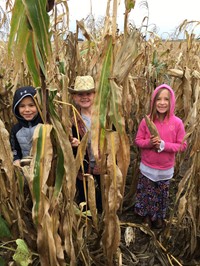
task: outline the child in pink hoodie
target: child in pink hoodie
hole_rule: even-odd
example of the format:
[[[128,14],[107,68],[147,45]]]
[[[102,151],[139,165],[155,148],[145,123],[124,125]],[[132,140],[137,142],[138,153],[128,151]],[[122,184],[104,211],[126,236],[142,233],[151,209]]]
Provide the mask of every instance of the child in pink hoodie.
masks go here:
[[[156,228],[162,228],[164,225],[164,219],[166,216],[166,212],[168,203],[170,179],[173,177],[175,161],[175,156],[177,152],[183,152],[187,146],[186,141],[184,141],[185,131],[182,120],[174,115],[175,103],[175,97],[174,92],[171,87],[165,84],[162,84],[154,90],[151,101],[149,118],[154,122],[159,133],[159,136],[151,135],[144,118],[141,122],[139,126],[135,141],[136,145],[141,149],[140,175],[137,187],[136,195],[135,212],[144,218],[144,222],[148,224],[151,228],[152,224]]]

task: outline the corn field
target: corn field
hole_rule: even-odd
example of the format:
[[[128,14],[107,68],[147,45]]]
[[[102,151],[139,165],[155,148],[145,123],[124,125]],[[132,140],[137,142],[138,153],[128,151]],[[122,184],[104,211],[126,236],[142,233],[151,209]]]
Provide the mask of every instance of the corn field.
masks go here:
[[[193,30],[199,26],[199,22],[184,21],[177,29],[176,36],[184,34],[184,40],[170,39],[162,40],[156,33],[148,30],[148,24],[144,24],[138,29],[128,22],[129,15],[135,4],[135,0],[124,0],[124,30],[122,34],[117,29],[118,0],[108,0],[104,19],[99,23],[91,16],[84,20],[76,21],[76,32],[69,32],[69,8],[66,0],[6,0],[6,10],[0,9],[0,32],[8,32],[8,38],[2,37],[0,43],[0,198],[0,265],[40,265],[44,266],[85,265],[200,265],[199,249],[200,245],[200,141],[200,42]],[[166,82],[174,89],[176,97],[176,113],[184,122],[188,147],[184,154],[178,154],[176,158],[175,174],[172,183],[170,211],[166,223],[166,228],[157,234],[146,226],[133,220],[129,220],[122,214],[128,210],[132,214],[139,167],[139,152],[133,142],[139,123],[144,115],[148,113],[151,94],[155,87]],[[100,151],[101,159],[97,161],[101,171],[101,184],[103,211],[100,215],[96,211],[94,179],[92,175],[87,176],[89,210],[84,211],[85,203],[76,205],[76,178],[86,147],[87,135],[81,142],[75,159],[70,142],[71,130],[71,118],[77,111],[67,89],[72,86],[77,75],[93,75],[97,87],[92,117],[91,139],[96,160]],[[9,136],[12,125],[16,122],[12,112],[12,97],[18,86],[32,85],[37,88],[37,101],[44,123],[37,127],[34,134],[31,163],[20,168],[13,165]],[[144,0],[143,5],[149,7]]]

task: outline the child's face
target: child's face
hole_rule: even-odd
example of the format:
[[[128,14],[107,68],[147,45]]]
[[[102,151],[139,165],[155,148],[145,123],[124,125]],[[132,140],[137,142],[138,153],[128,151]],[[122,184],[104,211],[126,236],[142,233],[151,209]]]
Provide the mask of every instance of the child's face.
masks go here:
[[[88,109],[92,106],[94,99],[95,93],[93,92],[86,93],[85,91],[85,93],[81,93],[75,94],[74,93],[73,98],[75,102],[79,107],[84,109]]]
[[[157,98],[156,103],[156,109],[159,114],[164,114],[169,110],[170,102],[170,98],[169,91],[167,89],[163,89],[165,90],[162,90],[160,94]]]
[[[25,120],[30,121],[38,114],[38,111],[34,101],[31,96],[28,96],[23,99],[22,100],[19,104],[19,113]]]

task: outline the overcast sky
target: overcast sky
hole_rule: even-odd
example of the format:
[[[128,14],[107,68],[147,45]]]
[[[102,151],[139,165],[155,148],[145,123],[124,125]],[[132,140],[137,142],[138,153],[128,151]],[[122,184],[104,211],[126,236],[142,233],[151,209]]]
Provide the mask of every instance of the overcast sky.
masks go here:
[[[148,4],[149,8],[149,21],[150,29],[152,29],[153,25],[156,25],[158,34],[162,36],[164,32],[168,32],[170,34],[174,32],[175,28],[179,26],[185,19],[190,20],[195,20],[200,21],[200,0],[192,0],[188,1],[178,0],[146,0]],[[104,17],[106,13],[106,8],[107,0],[66,0],[68,4],[69,8],[70,18],[70,30],[74,31],[76,27],[76,21],[86,17],[92,12],[95,18]],[[129,17],[130,23],[134,22],[135,26],[139,28],[142,24],[142,22],[145,16],[148,16],[147,9],[141,6],[142,0],[136,0],[136,4],[134,9],[130,13]],[[118,25],[120,30],[123,31],[124,11],[124,0],[120,0],[121,3],[118,10]],[[5,4],[6,0],[0,0],[0,5],[2,8]],[[200,25],[195,32],[200,36]]]
[[[177,26],[186,19],[189,20],[195,20],[200,21],[200,10],[199,8],[200,4],[200,0],[192,0],[188,1],[178,0],[169,0],[165,1],[161,0],[147,0],[149,8],[149,24],[155,24],[157,27],[159,35],[165,32],[172,33]],[[91,10],[96,19],[100,16],[105,16],[107,0],[68,0],[68,3],[70,11],[70,27],[73,28],[75,24],[76,19],[79,20],[86,17],[90,14]],[[141,7],[141,0],[136,0],[135,8],[131,11],[130,15],[130,19],[134,21],[136,27],[140,27],[142,23],[143,18],[147,15],[147,10],[143,7]],[[121,4],[118,13],[118,24],[121,29],[123,29],[124,0],[121,0]],[[92,2],[92,10],[90,4]]]

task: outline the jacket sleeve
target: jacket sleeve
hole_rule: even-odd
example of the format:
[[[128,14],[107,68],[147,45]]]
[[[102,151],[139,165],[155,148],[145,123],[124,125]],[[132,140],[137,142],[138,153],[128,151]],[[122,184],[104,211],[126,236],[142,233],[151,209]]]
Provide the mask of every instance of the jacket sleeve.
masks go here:
[[[144,118],[143,118],[138,128],[138,129],[135,140],[135,144],[140,148],[144,148],[149,149],[153,147],[153,146],[150,142],[150,133],[148,129]]]
[[[176,133],[176,139],[173,143],[169,142],[165,142],[165,146],[164,151],[171,152],[181,152],[185,151],[187,147],[187,143],[184,139],[186,132],[185,134],[185,130],[183,122],[180,119],[178,123],[177,122]]]
[[[11,131],[10,138],[11,149],[13,153],[13,161],[22,159],[22,154],[20,146],[18,141],[16,137],[16,131],[14,126]]]

